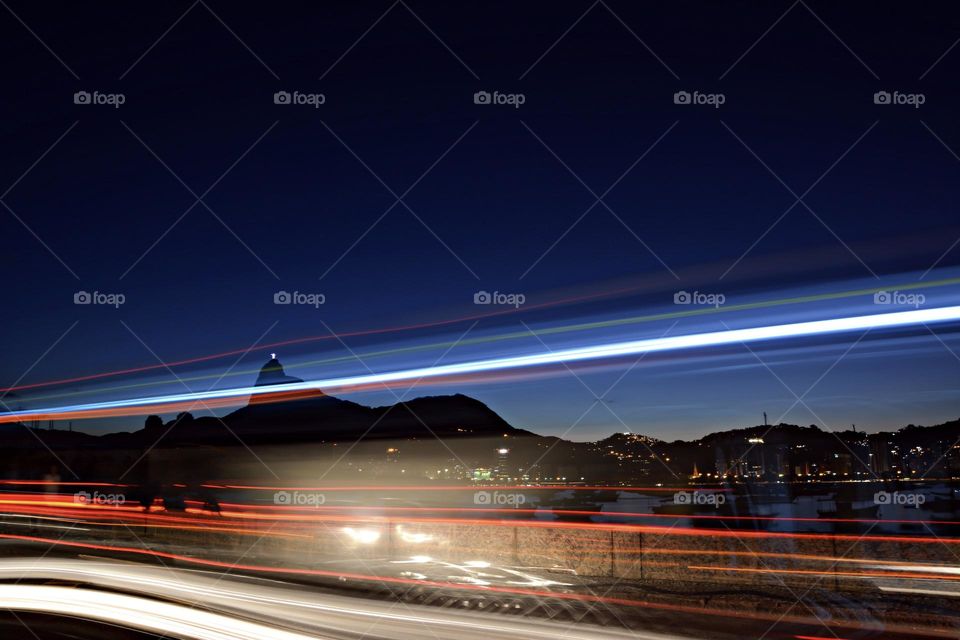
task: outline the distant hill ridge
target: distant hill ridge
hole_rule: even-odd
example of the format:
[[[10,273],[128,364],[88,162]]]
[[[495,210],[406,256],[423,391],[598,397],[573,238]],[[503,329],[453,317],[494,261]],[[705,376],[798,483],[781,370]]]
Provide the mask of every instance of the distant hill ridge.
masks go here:
[[[154,445],[161,434],[164,446],[190,444],[236,444],[237,436],[250,443],[314,442],[382,438],[398,439],[421,438],[515,437],[542,438],[538,435],[511,425],[483,402],[462,394],[422,397],[385,406],[371,407],[327,395],[318,389],[306,391],[278,403],[253,402],[222,417],[197,417],[184,413],[165,423],[157,416],[148,417],[143,429],[96,436],[77,431],[35,429],[32,435],[24,424],[0,425],[0,447],[97,447],[131,449]],[[844,440],[883,439],[923,444],[938,440],[960,437],[960,419],[929,427],[910,425],[896,431],[870,434],[851,431],[831,432],[812,425],[807,427],[788,424],[762,425],[716,431],[694,440],[669,442],[637,434],[616,433],[597,442],[584,444],[605,448],[621,446],[679,449],[695,446],[720,447],[760,436],[769,444],[808,444],[812,446],[836,442],[837,436]],[[286,373],[274,353],[262,368],[255,383],[258,387],[303,381]],[[568,442],[560,438],[548,437],[552,441]]]

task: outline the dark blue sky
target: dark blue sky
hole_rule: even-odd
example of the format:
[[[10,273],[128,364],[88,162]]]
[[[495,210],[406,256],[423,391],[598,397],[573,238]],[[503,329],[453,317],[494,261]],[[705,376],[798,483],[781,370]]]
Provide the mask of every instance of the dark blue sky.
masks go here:
[[[525,293],[532,302],[563,290],[589,291],[623,279],[660,277],[658,293],[618,305],[664,304],[677,288],[754,293],[910,272],[957,265],[958,215],[960,150],[958,12],[954,5],[863,2],[499,3],[283,3],[277,7],[225,3],[12,3],[0,13],[0,48],[4,87],[0,113],[0,219],[6,289],[0,384],[25,383],[251,346],[269,328],[268,340],[397,324],[475,313],[472,294],[480,289]],[[658,381],[657,401],[643,395],[650,381],[628,381],[617,411],[631,426],[667,437],[733,425],[757,414],[757,405],[791,404],[770,372],[754,363],[732,379],[729,372]],[[866,361],[837,375],[847,401],[824,399],[827,422],[918,423],[954,417],[960,364],[945,345],[907,351],[896,362],[926,372],[909,378]],[[560,378],[519,387],[468,390],[520,425],[561,433],[585,408],[578,381]],[[272,304],[277,290],[324,293],[323,309]],[[124,293],[121,309],[72,304],[77,290]],[[276,91],[324,94],[323,106],[273,104]],[[524,94],[523,106],[473,104],[476,91]],[[123,94],[123,106],[73,104],[76,91]],[[721,108],[673,103],[677,91],[724,95]],[[877,91],[924,95],[922,106],[874,104]],[[622,425],[599,413],[572,437],[602,435]],[[806,389],[831,359],[784,372]],[[904,395],[896,410],[876,404],[896,400],[894,388]],[[572,228],[577,219],[616,181],[616,186]]]

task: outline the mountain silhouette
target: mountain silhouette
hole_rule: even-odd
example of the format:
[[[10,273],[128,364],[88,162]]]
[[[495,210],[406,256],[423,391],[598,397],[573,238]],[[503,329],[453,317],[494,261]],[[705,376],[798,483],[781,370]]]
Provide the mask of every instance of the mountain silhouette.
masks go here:
[[[271,359],[262,367],[257,379],[255,386],[264,386],[291,383],[297,383],[304,381],[298,378],[286,375],[282,365],[277,358],[275,354],[271,354]]]
[[[530,432],[515,428],[480,401],[461,394],[423,397],[384,406],[372,407],[328,395],[318,388],[300,391],[259,394],[251,397],[247,405],[221,417],[203,416],[198,418],[186,412],[165,423],[155,416],[149,418],[144,429],[130,434],[110,434],[101,438],[114,444],[128,446],[138,441],[147,446],[162,435],[162,446],[192,444],[217,445],[234,445],[239,436],[244,442],[278,444],[300,442],[324,442],[363,439],[459,438],[477,437],[534,436]],[[288,376],[279,360],[274,356],[262,367],[255,384],[259,387],[301,382],[299,378]]]
[[[491,452],[507,445],[512,464],[532,465],[536,473],[548,476],[591,477],[602,482],[649,480],[677,483],[696,469],[703,471],[725,468],[749,455],[749,465],[761,464],[769,472],[783,470],[790,472],[834,464],[840,458],[852,473],[863,472],[873,452],[922,450],[935,453],[929,461],[939,472],[960,467],[960,419],[929,427],[910,425],[896,431],[869,434],[854,430],[833,432],[813,426],[763,425],[714,432],[694,440],[669,442],[631,433],[618,433],[596,442],[573,442],[554,437],[545,437],[514,427],[483,402],[462,394],[421,397],[381,406],[368,406],[325,394],[321,389],[258,393],[246,405],[223,416],[195,416],[185,411],[167,422],[158,416],[148,416],[142,429],[96,436],[77,431],[16,424],[0,425],[0,475],[34,476],[62,457],[75,470],[86,477],[107,476],[111,467],[126,469],[148,453],[173,449],[196,456],[199,470],[238,446],[301,445],[350,443],[347,453],[358,443],[367,443],[377,451],[401,441],[407,456],[432,455],[440,458],[459,457],[492,466]],[[255,386],[266,387],[301,381],[287,374],[279,360],[274,356],[261,368]]]

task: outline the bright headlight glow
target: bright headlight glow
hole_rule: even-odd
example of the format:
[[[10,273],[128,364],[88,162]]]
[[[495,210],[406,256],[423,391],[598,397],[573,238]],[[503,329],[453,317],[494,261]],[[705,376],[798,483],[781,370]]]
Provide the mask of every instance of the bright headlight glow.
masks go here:
[[[313,390],[327,391],[376,384],[566,363],[696,348],[849,332],[861,330],[900,327],[948,322],[960,320],[960,306],[946,307],[850,317],[646,339],[536,353],[527,355],[506,357],[396,371],[255,387],[246,387],[127,399],[12,412],[0,414],[0,418],[7,422],[15,419],[132,407],[147,407],[154,405]]]
[[[372,544],[378,541],[381,535],[380,531],[375,529],[357,529],[350,527],[345,527],[341,530],[354,541],[363,544]]]
[[[396,529],[402,540],[405,542],[418,544],[428,542],[433,540],[433,536],[429,534],[417,532],[412,532],[404,530],[402,526],[398,525]]]

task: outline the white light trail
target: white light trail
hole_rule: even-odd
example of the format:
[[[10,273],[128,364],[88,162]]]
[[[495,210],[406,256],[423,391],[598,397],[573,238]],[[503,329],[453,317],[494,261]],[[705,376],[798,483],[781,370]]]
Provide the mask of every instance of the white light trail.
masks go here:
[[[488,640],[495,638],[530,640],[679,640],[678,636],[565,623],[405,603],[402,607],[388,600],[329,594],[300,587],[295,590],[274,581],[254,583],[223,574],[102,561],[38,558],[0,559],[0,601],[5,609],[71,616],[184,639],[221,640],[327,640],[376,636],[385,640],[422,640],[425,636],[441,640]],[[85,587],[21,584],[24,580],[39,581],[56,580],[79,584]]]
[[[539,366],[697,348],[850,332],[861,330],[901,327],[959,321],[960,306],[946,307],[850,317],[646,339],[575,348],[389,372],[262,386],[255,386],[137,398],[0,413],[0,418],[5,420],[122,408],[222,399],[226,398],[314,390],[325,391],[370,385]]]
[[[70,616],[175,636],[200,640],[307,640],[316,636],[289,632],[278,628],[249,622],[241,619],[207,612],[171,603],[119,594],[54,586],[13,585],[3,584],[0,588],[0,598],[7,609]]]

